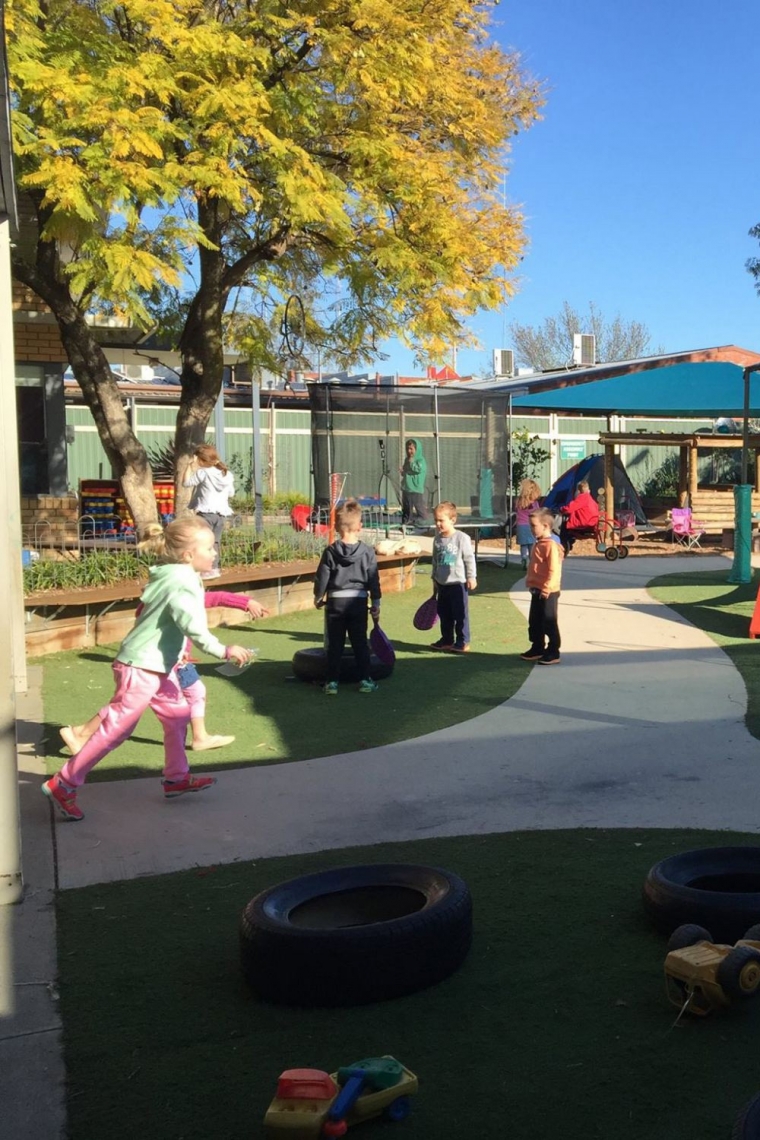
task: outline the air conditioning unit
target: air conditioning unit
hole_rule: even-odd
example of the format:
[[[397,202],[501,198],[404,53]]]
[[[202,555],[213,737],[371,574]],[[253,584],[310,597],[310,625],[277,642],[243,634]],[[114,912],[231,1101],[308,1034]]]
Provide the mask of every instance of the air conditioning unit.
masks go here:
[[[595,336],[591,334],[574,333],[573,336],[573,346],[572,361],[574,366],[590,366],[596,364]]]
[[[493,371],[496,377],[500,378],[503,377],[511,378],[514,374],[514,354],[512,350],[501,349],[493,350]]]

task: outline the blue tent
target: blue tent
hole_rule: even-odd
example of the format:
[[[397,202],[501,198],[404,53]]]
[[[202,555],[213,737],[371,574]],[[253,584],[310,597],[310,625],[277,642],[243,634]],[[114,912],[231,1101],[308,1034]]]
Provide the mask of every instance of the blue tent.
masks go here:
[[[544,506],[556,512],[573,499],[578,483],[584,480],[588,482],[592,496],[598,500],[600,491],[604,484],[604,456],[599,453],[587,457],[565,472],[556,480],[545,499]],[[614,514],[624,510],[633,512],[638,527],[646,527],[648,523],[639,495],[631,482],[619,457],[615,456],[613,462]]]

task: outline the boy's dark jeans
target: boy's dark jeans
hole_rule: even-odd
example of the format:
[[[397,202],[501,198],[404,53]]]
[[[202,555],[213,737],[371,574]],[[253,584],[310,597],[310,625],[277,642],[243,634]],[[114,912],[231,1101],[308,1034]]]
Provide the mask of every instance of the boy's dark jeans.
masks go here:
[[[559,592],[552,593],[546,598],[542,598],[538,589],[531,589],[531,599],[528,624],[528,633],[531,646],[534,650],[540,650],[551,655],[559,655],[561,643],[560,633],[558,623],[558,612]]]
[[[466,584],[457,582],[449,584],[438,584],[437,589],[438,610],[440,621],[441,641],[445,644],[469,644],[470,638],[468,599]]]
[[[345,638],[347,633],[357,663],[360,680],[371,680],[371,660],[367,636],[368,614],[368,598],[342,598],[328,599],[326,614],[327,632],[327,667],[326,678],[328,682],[338,682],[340,678],[340,663],[345,644]]]

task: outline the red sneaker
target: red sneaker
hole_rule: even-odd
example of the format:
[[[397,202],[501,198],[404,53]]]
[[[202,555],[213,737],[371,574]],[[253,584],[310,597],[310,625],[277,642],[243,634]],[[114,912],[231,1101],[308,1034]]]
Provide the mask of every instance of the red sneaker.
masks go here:
[[[59,776],[55,775],[41,785],[41,791],[55,806],[64,818],[73,821],[81,821],[85,815],[76,803],[76,791],[68,787],[61,781]]]
[[[191,774],[184,778],[176,781],[162,780],[162,784],[165,798],[174,798],[189,792],[196,792],[208,789],[216,783],[216,778],[210,777],[197,777]]]

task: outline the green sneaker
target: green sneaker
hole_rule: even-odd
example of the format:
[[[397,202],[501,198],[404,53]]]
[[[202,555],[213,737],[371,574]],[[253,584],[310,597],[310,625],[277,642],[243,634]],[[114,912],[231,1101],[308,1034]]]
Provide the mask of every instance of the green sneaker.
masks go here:
[[[338,683],[333,681],[325,682],[324,689],[324,693],[327,695],[338,695]]]
[[[377,683],[371,679],[361,680],[358,691],[361,693],[371,693],[377,691],[379,687]]]

